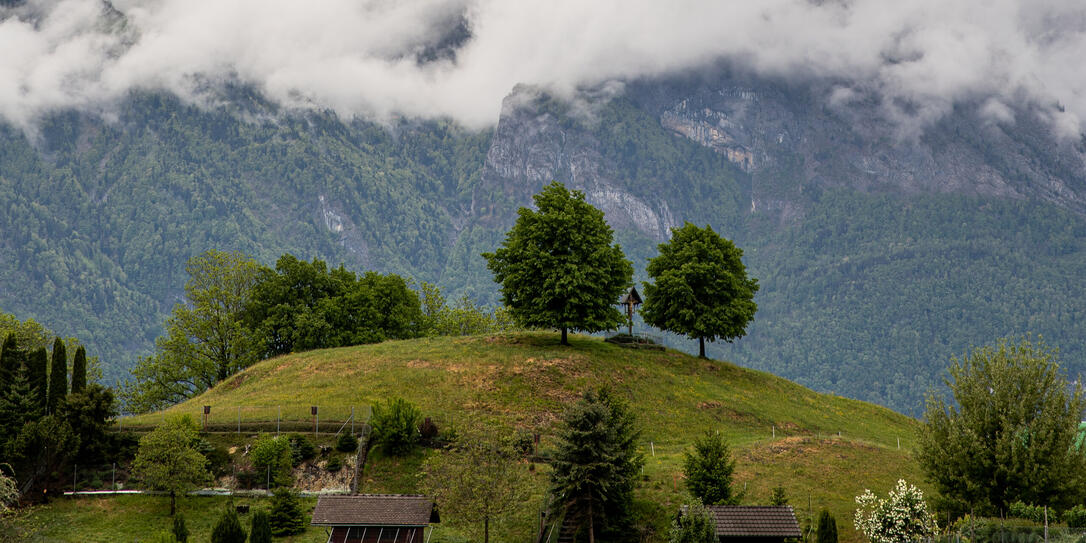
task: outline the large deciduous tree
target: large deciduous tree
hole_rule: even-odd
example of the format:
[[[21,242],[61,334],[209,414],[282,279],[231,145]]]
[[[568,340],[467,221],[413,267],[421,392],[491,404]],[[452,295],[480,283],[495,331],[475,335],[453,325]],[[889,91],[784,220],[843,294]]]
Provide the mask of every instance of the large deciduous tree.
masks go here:
[[[190,278],[185,286],[185,301],[176,305],[166,323],[166,334],[156,339],[156,351],[151,357],[141,358],[133,372],[134,382],[126,383],[124,395],[130,410],[145,411],[160,408],[198,394],[259,359],[259,350],[251,332],[241,321],[241,313],[258,278],[260,265],[243,253],[210,250],[190,259],[185,267]]]
[[[164,422],[140,439],[137,453],[132,466],[147,488],[167,492],[170,497],[170,515],[176,513],[176,495],[195,488],[208,480],[207,460],[195,447],[198,437],[197,425],[188,415],[167,418]]]
[[[559,434],[559,444],[554,458],[551,480],[556,507],[565,509],[566,515],[581,519],[586,525],[590,543],[595,541],[597,523],[602,523],[602,531],[615,534],[628,533],[633,492],[638,471],[643,464],[643,457],[636,449],[636,442],[640,434],[635,425],[634,417],[626,405],[606,389],[596,392],[590,391],[564,415]]]
[[[511,444],[478,434],[466,434],[453,446],[427,460],[424,466],[424,486],[428,494],[436,499],[442,511],[456,521],[482,527],[481,541],[488,543],[492,522],[496,522],[523,508],[530,495],[530,481],[525,462],[521,462],[521,456]]]
[[[719,338],[729,342],[746,334],[746,326],[752,319],[758,307],[753,299],[759,287],[756,279],[748,278],[742,259],[742,250],[707,226],[702,228],[686,222],[681,228],[673,229],[671,241],[659,245],[659,255],[650,259],[646,271],[653,282],[644,283],[645,299],[640,311],[646,323],[659,328],[699,340],[699,356],[705,358],[705,340],[714,341]]]
[[[501,284],[502,300],[517,321],[526,326],[561,329],[563,345],[568,345],[567,330],[594,332],[613,328],[625,321],[615,304],[621,294],[631,283],[632,267],[617,244],[613,244],[613,231],[605,222],[603,212],[586,202],[583,192],[567,190],[561,183],[554,182],[533,197],[537,210],[521,207],[515,224],[500,247],[492,253],[483,253],[496,282]]]
[[[976,348],[959,359],[953,359],[946,384],[953,395],[953,404],[937,394],[929,395],[920,434],[919,461],[928,478],[938,489],[948,508],[963,512],[973,509],[978,513],[995,514],[1017,501],[1063,508],[1082,503],[1086,493],[1086,449],[1078,436],[1079,423],[1086,409],[1086,399],[1080,386],[1071,386],[1059,368],[1056,350],[1024,337],[1016,342],[1001,340],[996,345]]]

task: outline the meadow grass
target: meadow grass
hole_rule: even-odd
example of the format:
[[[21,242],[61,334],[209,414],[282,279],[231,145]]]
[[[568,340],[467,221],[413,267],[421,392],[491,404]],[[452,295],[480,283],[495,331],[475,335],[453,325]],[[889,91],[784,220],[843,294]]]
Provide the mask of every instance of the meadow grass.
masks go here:
[[[235,417],[240,406],[243,420],[267,420],[270,406],[306,420],[310,404],[343,411],[353,405],[360,414],[367,406],[398,395],[412,402],[443,429],[482,426],[495,433],[540,433],[542,454],[553,451],[560,415],[588,389],[607,386],[627,400],[641,427],[640,449],[645,458],[645,468],[636,493],[640,521],[645,529],[657,533],[651,540],[663,542],[669,520],[678,506],[690,501],[682,477],[682,453],[705,431],[721,432],[731,444],[737,464],[734,489],[743,493],[744,504],[767,504],[773,487],[783,487],[800,520],[825,508],[835,514],[843,542],[860,541],[851,521],[855,497],[867,487],[882,495],[901,477],[927,490],[913,456],[919,425],[916,420],[872,404],[819,393],[767,373],[746,369],[727,362],[701,359],[675,351],[628,350],[592,337],[571,335],[571,346],[560,346],[557,333],[531,332],[460,338],[427,338],[293,354],[260,362],[200,396],[160,413],[126,418],[126,424],[151,424],[167,415],[186,413],[200,421],[203,404]],[[362,492],[418,492],[418,466],[431,451],[420,450],[405,458],[388,457],[378,450],[371,454],[361,481]],[[524,517],[502,531],[521,540],[532,534],[550,469],[542,462],[534,467],[539,499],[525,505]],[[452,519],[446,519],[433,541],[469,539],[469,530]],[[75,506],[58,504],[60,516]],[[79,541],[59,535],[57,541]]]

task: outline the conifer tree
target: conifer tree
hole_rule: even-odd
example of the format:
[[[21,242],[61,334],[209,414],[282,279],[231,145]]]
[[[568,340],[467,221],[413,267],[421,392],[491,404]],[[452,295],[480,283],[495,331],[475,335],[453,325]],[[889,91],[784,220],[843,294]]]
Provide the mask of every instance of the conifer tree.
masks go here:
[[[272,543],[272,536],[268,513],[263,509],[257,509],[252,516],[249,543]]]
[[[71,379],[71,393],[74,394],[79,392],[86,388],[87,380],[87,369],[86,352],[84,346],[78,346],[73,359]]]
[[[838,535],[835,517],[828,511],[823,509],[820,514],[817,526],[817,543],[838,543]]]
[[[278,537],[302,533],[305,529],[305,514],[298,501],[297,496],[291,489],[280,487],[274,491],[269,521],[272,534]]]
[[[189,535],[189,532],[186,525],[184,515],[180,513],[177,513],[174,518],[172,534],[176,542],[181,543],[187,543]]]
[[[22,363],[22,352],[18,349],[16,337],[14,333],[9,333],[0,348],[0,397],[2,397],[12,382]]]
[[[247,535],[241,524],[234,507],[231,503],[224,510],[218,522],[214,527],[211,536],[211,543],[245,543]]]
[[[40,405],[38,399],[27,378],[27,373],[24,366],[20,371],[16,371],[0,399],[0,435],[4,436],[2,440],[12,439],[18,434],[24,424],[29,421],[38,420],[36,414]]]
[[[47,391],[48,383],[47,378],[48,354],[45,348],[41,347],[30,353],[27,359],[27,379],[31,388],[38,402],[38,406],[35,412],[38,416],[45,414],[47,399]]]
[[[53,346],[50,374],[48,396],[46,408],[49,414],[55,413],[62,400],[66,397],[68,388],[67,385],[67,361],[66,348],[63,341],[57,336]]]

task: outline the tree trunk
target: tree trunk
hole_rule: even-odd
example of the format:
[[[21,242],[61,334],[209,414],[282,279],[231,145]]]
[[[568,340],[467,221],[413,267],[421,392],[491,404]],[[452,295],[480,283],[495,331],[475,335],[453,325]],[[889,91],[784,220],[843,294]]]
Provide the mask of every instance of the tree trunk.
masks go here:
[[[561,330],[561,344],[564,345],[569,345],[567,337],[567,328],[563,327]]]
[[[594,521],[592,509],[592,502],[591,497],[588,502],[588,516],[589,538],[589,543],[594,543]]]
[[[699,357],[702,358],[706,358],[705,351],[705,344],[704,337],[699,337]]]
[[[176,507],[176,493],[173,491],[170,492],[171,504],[170,515],[171,517],[175,515]]]

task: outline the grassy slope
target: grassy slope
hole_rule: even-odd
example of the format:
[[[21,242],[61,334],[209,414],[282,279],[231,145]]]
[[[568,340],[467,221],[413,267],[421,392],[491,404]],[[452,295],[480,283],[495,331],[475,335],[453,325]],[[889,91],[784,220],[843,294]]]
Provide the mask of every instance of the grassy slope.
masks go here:
[[[642,427],[646,468],[638,496],[651,504],[648,515],[661,531],[669,513],[685,499],[681,478],[681,453],[700,433],[711,429],[725,433],[735,448],[738,488],[747,488],[744,503],[767,503],[772,487],[782,485],[801,518],[810,504],[815,514],[824,506],[836,514],[843,540],[857,540],[851,525],[852,498],[867,487],[884,494],[899,476],[919,483],[920,475],[910,453],[915,444],[917,421],[875,405],[817,393],[769,374],[745,369],[729,363],[703,360],[673,351],[659,352],[622,349],[595,338],[572,336],[572,347],[559,346],[556,333],[528,333],[493,337],[419,339],[297,354],[264,361],[199,397],[169,409],[198,416],[202,405],[245,406],[367,405],[391,396],[402,396],[417,405],[442,426],[460,426],[480,422],[511,431],[517,429],[542,433],[544,449],[553,446],[552,436],[561,411],[587,388],[607,385],[627,397]],[[388,459],[378,454],[367,467],[363,492],[401,492],[414,490],[415,478],[403,474],[418,462]]]

